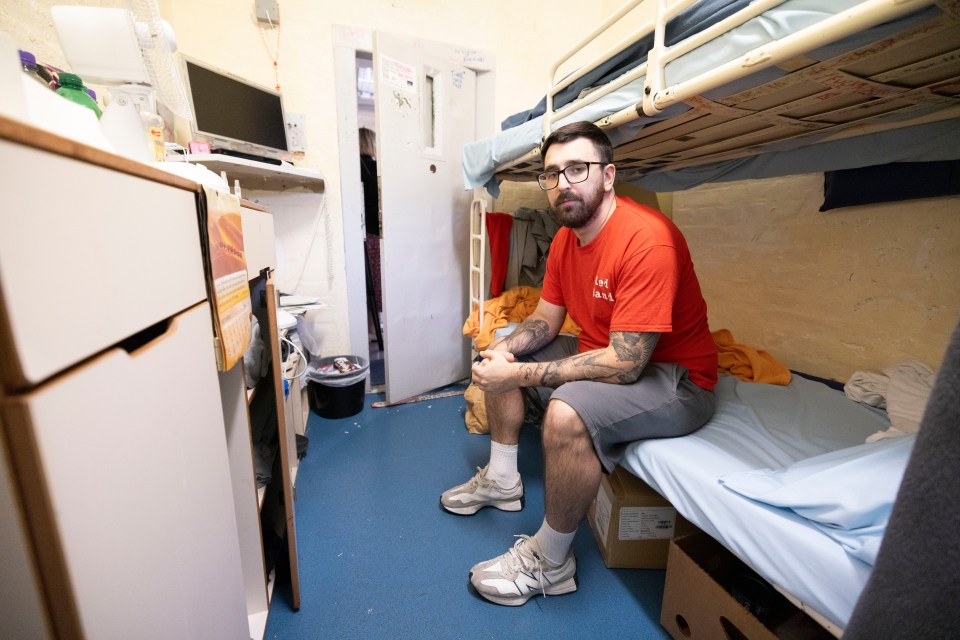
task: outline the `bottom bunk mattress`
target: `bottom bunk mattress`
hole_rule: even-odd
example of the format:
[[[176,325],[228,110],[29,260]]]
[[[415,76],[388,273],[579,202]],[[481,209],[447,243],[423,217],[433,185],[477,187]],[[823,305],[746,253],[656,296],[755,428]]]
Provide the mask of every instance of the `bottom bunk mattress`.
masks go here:
[[[746,382],[722,375],[717,387],[717,408],[713,419],[696,432],[685,437],[639,441],[630,445],[620,464],[656,489],[684,516],[731,551],[835,634],[844,629],[871,570],[915,437],[884,438],[865,444],[866,437],[890,427],[886,413],[847,399],[843,393],[818,382],[796,376],[785,386]]]

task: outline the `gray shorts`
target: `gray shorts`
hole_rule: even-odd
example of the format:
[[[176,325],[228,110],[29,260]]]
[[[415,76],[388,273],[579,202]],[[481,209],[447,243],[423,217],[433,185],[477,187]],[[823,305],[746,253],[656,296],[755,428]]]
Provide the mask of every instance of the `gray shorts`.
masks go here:
[[[586,425],[601,463],[607,472],[612,472],[630,443],[642,439],[684,436],[695,431],[712,417],[715,407],[715,394],[711,391],[705,390],[690,380],[686,368],[676,364],[650,363],[637,381],[627,385],[590,381],[567,382],[558,388],[536,387],[524,389],[528,413],[543,412],[551,399],[561,400],[575,410]],[[537,352],[520,357],[519,361],[540,362],[555,360],[577,354],[577,338],[562,335]]]

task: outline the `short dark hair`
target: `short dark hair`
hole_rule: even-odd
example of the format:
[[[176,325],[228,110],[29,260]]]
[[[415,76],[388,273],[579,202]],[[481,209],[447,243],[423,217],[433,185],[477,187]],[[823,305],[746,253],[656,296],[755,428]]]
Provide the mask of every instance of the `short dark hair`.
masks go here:
[[[601,128],[588,121],[579,121],[561,127],[551,133],[541,145],[541,159],[544,160],[550,146],[556,143],[563,144],[579,138],[586,138],[592,142],[600,157],[600,162],[610,165],[613,161],[613,147],[609,138]]]
[[[376,158],[376,135],[374,131],[368,128],[363,127],[359,129],[359,139],[360,155],[366,155],[372,158]]]

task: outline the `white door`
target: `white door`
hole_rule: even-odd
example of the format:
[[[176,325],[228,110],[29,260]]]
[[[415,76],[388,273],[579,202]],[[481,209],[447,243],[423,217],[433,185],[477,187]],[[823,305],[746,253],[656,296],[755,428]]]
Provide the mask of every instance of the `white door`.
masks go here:
[[[462,188],[461,157],[463,145],[476,139],[476,77],[472,70],[447,61],[455,56],[440,56],[440,45],[406,41],[386,34],[374,33],[374,50],[378,169],[381,185],[382,227],[381,276],[382,281],[386,399],[390,403],[463,379],[469,374],[469,341],[461,334],[468,308],[468,250],[470,194]]]

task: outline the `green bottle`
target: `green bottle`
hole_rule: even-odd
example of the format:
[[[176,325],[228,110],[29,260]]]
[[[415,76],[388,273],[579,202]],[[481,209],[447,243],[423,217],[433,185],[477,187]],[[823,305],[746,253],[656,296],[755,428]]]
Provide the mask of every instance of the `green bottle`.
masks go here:
[[[101,117],[101,111],[95,100],[88,94],[82,80],[78,75],[66,72],[59,72],[60,87],[55,92],[72,101],[94,111],[98,119]]]

